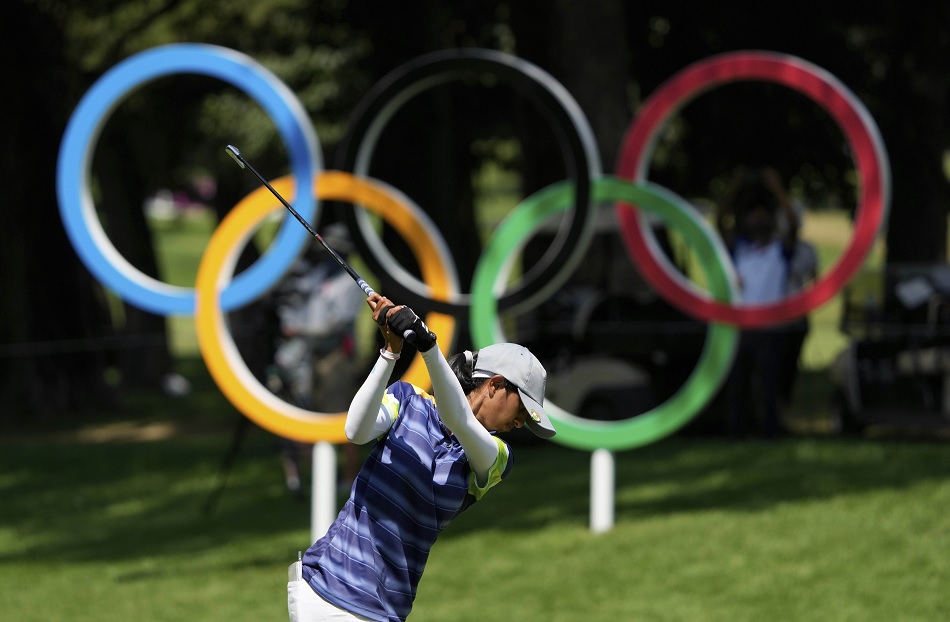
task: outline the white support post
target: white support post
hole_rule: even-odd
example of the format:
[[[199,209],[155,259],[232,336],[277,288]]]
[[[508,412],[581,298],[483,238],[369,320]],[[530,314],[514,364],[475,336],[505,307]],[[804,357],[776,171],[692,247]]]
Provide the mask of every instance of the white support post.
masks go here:
[[[592,533],[602,533],[608,531],[613,527],[614,519],[615,466],[614,455],[606,449],[597,449],[592,453],[591,464],[590,528]]]
[[[313,445],[311,505],[311,544],[323,536],[331,525],[337,513],[336,503],[337,483],[337,464],[336,449],[333,444],[325,441],[319,441]]]

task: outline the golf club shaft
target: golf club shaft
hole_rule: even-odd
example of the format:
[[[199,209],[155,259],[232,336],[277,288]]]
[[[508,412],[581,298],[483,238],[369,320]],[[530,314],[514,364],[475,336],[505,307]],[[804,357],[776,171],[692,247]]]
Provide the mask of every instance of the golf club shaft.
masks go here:
[[[370,286],[311,226],[273,187],[250,163],[246,161],[237,148],[228,144],[225,150],[237,163],[240,167],[249,169],[258,179],[284,206],[297,220],[326,250],[345,271],[352,277],[368,297],[376,293]],[[406,330],[403,335],[404,340],[412,342],[415,336],[413,330]]]
[[[337,262],[356,282],[368,297],[375,292],[366,282],[311,226],[266,180],[250,163],[245,160],[236,147],[228,144],[226,151],[241,167],[249,169],[258,179],[283,205],[327,251]]]

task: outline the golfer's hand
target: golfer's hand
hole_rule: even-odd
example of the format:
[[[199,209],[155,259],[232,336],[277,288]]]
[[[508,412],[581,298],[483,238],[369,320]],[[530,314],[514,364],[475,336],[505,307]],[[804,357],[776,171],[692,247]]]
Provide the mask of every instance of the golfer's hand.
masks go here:
[[[390,335],[401,339],[405,336],[409,336],[410,341],[419,351],[424,352],[432,348],[437,339],[436,335],[431,331],[412,309],[404,305],[395,306],[384,297],[380,297],[374,308],[374,318],[381,327],[386,326]],[[390,339],[384,331],[384,338]],[[400,349],[403,344],[400,340]]]
[[[391,300],[377,293],[375,293],[368,297],[367,302],[373,312],[372,317],[379,327],[386,344],[386,349],[396,354],[400,354],[404,341],[401,333],[398,333],[391,329],[388,320],[397,310],[404,307],[395,305]]]
[[[429,329],[418,315],[409,307],[402,306],[396,309],[388,319],[388,324],[393,332],[404,335],[420,352],[425,352],[431,349],[436,343],[436,335]]]

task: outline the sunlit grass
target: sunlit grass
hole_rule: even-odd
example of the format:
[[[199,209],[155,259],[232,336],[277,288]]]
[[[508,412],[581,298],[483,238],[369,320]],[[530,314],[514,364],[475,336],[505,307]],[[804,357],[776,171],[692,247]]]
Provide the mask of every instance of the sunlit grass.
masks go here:
[[[433,551],[410,620],[612,621],[617,620],[937,620],[950,615],[950,519],[944,509],[950,501],[947,453],[941,443],[797,439],[774,443],[737,443],[671,438],[646,448],[617,454],[616,525],[598,536],[588,530],[589,454],[548,444],[515,447],[516,467],[512,477],[447,528]],[[217,504],[206,511],[230,437],[229,428],[151,442],[80,443],[29,438],[0,441],[0,612],[16,622],[281,620],[286,618],[286,567],[309,542],[309,505],[285,493],[272,437],[253,428],[245,441]]]

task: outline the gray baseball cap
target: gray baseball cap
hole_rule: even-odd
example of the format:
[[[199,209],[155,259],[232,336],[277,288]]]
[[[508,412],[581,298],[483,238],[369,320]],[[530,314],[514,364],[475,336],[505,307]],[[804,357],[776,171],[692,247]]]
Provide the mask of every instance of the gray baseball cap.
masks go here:
[[[529,414],[526,425],[535,435],[546,439],[552,437],[557,433],[542,406],[546,384],[546,371],[536,357],[526,348],[520,345],[511,343],[498,343],[479,349],[473,372],[473,377],[484,377],[496,374],[501,375],[517,387],[522,402]]]

